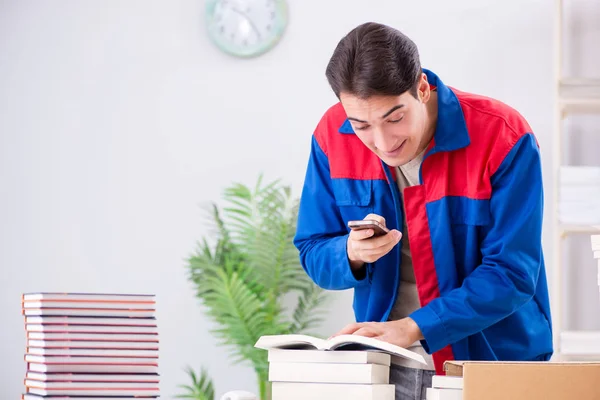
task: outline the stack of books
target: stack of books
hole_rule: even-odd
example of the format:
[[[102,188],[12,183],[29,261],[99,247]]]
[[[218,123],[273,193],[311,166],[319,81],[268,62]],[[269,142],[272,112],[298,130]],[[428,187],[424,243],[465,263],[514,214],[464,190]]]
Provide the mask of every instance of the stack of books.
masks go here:
[[[427,389],[426,400],[463,400],[463,378],[461,377],[438,375],[432,376],[432,387]]]
[[[558,212],[560,221],[565,224],[586,225],[600,224],[600,203],[598,200],[600,197],[600,167],[586,166],[561,166],[559,176],[559,199]]]
[[[155,398],[159,396],[158,351],[159,344],[155,310],[155,295],[71,293],[29,293],[22,295],[22,312],[25,318],[26,344],[25,362],[27,366],[23,400],[63,399],[130,400],[141,398]]]
[[[426,365],[423,356],[397,346],[370,338],[352,335],[344,335],[325,340],[305,335],[273,335],[261,337],[255,347],[268,350],[269,370],[269,380],[272,386],[272,400],[328,400],[333,399],[356,400],[393,400],[395,396],[395,386],[389,383],[391,356],[408,358]]]

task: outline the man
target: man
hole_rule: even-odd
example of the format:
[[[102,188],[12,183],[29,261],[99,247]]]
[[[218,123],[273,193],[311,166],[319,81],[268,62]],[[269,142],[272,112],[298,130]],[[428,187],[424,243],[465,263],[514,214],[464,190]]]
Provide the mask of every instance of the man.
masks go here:
[[[433,72],[422,69],[416,44],[395,29],[369,22],[354,29],[339,42],[326,69],[326,77],[340,102],[326,112],[315,131],[301,200],[295,244],[299,250],[302,266],[317,285],[330,290],[354,289],[355,322],[337,333],[371,336],[422,353],[429,363],[425,367],[397,359],[392,367],[391,378],[397,386],[397,399],[422,399],[434,373],[442,374],[445,360],[548,360],[552,354],[551,318],[541,241],[543,194],[540,155],[536,139],[524,118],[515,110],[499,101],[449,88]],[[373,229],[352,232],[346,227],[349,220],[374,219],[391,230],[386,235],[374,237]]]

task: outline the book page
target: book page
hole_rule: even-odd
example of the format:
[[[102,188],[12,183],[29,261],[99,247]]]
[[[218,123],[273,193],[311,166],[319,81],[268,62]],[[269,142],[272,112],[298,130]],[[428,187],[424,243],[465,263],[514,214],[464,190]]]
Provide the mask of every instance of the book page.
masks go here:
[[[406,349],[380,340],[358,335],[341,335],[332,338],[326,341],[326,347],[331,350],[377,350],[401,357],[408,358],[426,365],[424,358],[421,355]]]
[[[260,338],[255,345],[255,347],[267,350],[275,348],[282,349],[317,349],[321,350],[325,349],[325,340],[308,335],[292,334],[287,335],[265,335]]]

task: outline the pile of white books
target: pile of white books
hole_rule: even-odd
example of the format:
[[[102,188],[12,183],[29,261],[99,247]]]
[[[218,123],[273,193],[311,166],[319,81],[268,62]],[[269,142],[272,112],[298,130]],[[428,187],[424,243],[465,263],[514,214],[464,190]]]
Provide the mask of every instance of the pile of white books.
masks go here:
[[[353,335],[344,335],[325,340],[305,335],[274,335],[261,337],[256,344],[257,348],[268,350],[269,370],[269,380],[272,386],[272,400],[329,400],[333,399],[356,400],[395,400],[395,386],[389,383],[391,356],[404,357],[426,364],[422,356],[408,350],[375,339]]]
[[[426,398],[428,400],[462,400],[463,396],[463,378],[461,377],[438,375],[432,376],[432,387],[427,389]]]
[[[559,220],[564,224],[589,225],[600,224],[600,182],[600,167],[588,166],[561,166],[559,176],[559,203],[558,208]]]
[[[126,400],[159,397],[158,352],[159,343],[155,313],[155,300],[153,295],[70,293],[29,293],[22,295],[22,312],[25,317],[25,329],[27,338],[25,358],[27,366],[23,400],[63,399]]]

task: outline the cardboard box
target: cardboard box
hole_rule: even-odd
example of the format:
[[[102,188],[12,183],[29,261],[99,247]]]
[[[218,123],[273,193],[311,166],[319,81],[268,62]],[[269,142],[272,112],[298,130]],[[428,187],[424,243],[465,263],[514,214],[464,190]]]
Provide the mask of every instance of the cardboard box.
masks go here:
[[[496,362],[474,361],[448,361],[443,365],[447,376],[463,376],[463,400],[589,400],[600,400],[600,362]]]

